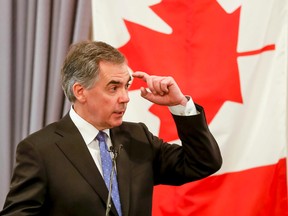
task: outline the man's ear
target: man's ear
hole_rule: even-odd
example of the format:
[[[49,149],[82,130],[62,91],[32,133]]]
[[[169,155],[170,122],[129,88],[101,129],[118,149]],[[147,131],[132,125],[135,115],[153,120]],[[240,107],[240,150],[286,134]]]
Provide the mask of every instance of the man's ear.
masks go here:
[[[72,88],[73,88],[74,95],[79,102],[81,103],[86,101],[86,97],[84,91],[85,93],[85,88],[80,84],[76,82],[73,86]]]

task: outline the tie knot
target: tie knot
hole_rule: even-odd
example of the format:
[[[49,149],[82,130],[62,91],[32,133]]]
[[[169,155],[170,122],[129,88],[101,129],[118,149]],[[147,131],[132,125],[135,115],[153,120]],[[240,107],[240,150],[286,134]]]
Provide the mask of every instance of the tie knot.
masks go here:
[[[105,134],[106,136],[105,132],[101,131],[100,130],[96,137],[96,139],[100,142],[105,142],[106,141],[105,138]]]

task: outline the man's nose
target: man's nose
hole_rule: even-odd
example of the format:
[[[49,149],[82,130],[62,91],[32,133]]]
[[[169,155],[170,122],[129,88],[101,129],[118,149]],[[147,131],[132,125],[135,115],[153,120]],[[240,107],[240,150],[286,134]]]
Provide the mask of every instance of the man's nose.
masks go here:
[[[129,91],[125,89],[125,90],[122,91],[120,97],[119,96],[120,103],[128,103],[130,100],[128,92]]]

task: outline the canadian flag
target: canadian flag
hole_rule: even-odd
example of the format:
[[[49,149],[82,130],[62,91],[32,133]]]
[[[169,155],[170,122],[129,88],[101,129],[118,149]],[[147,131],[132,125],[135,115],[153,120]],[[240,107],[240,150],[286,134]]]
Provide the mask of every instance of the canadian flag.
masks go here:
[[[118,48],[125,54],[133,71],[143,71],[153,74],[173,76],[176,80],[184,93],[192,96],[194,101],[204,107],[209,126],[220,146],[224,162],[221,170],[214,175],[199,181],[186,184],[180,187],[164,186],[156,186],[153,199],[153,216],[163,216],[283,216],[288,215],[287,198],[287,172],[286,163],[288,139],[288,109],[287,105],[288,77],[288,0],[282,0],[176,0],[92,0],[93,22],[93,35],[95,40],[105,41]],[[130,89],[130,101],[125,120],[145,122],[153,133],[170,142],[179,142],[175,127],[168,109],[150,103],[140,97],[139,87],[143,84],[135,80]]]

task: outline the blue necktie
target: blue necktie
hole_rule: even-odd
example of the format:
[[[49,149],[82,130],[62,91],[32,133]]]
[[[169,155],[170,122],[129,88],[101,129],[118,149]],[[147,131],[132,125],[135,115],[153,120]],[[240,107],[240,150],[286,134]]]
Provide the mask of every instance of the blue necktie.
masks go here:
[[[104,132],[100,131],[99,130],[98,136],[97,134],[96,138],[99,142],[100,151],[102,167],[103,175],[104,180],[106,185],[109,191],[110,180],[110,176],[113,168],[112,161],[106,142],[106,135]],[[122,215],[121,209],[120,198],[119,193],[117,180],[116,176],[116,172],[113,177],[112,188],[111,196],[115,206],[119,215],[120,216]]]

